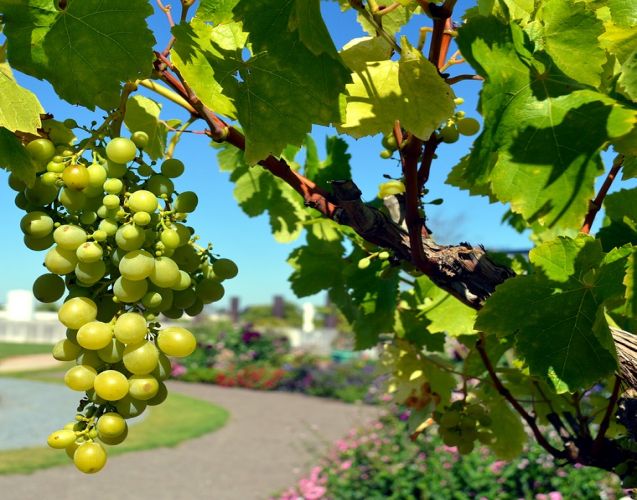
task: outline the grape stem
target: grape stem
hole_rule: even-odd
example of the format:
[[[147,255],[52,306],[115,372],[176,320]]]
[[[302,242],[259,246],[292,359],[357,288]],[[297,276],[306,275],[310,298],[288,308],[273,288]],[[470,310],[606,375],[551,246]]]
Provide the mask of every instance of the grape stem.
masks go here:
[[[452,85],[461,81],[467,80],[471,80],[482,81],[485,79],[482,76],[470,74],[463,74],[447,78],[446,81],[449,85]]]
[[[585,234],[589,234],[597,214],[601,208],[604,200],[613,182],[623,165],[624,159],[624,155],[618,154],[615,158],[612,166],[608,174],[595,199],[591,201],[590,205],[580,232]]]

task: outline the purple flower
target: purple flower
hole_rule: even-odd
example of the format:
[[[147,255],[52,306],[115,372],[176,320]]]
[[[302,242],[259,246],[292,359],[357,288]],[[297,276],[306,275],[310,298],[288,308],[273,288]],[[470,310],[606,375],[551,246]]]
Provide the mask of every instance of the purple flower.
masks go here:
[[[243,332],[241,337],[243,342],[247,344],[257,340],[261,338],[261,334],[259,332],[247,330]]]

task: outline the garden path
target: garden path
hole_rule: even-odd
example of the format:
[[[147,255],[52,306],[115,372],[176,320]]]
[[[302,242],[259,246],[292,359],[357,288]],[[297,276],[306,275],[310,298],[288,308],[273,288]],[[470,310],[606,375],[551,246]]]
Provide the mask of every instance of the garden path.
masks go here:
[[[82,475],[72,465],[41,470],[29,475],[0,476],[0,499],[5,500],[76,500],[80,498],[130,500],[266,500],[269,494],[292,485],[299,476],[306,472],[317,452],[322,451],[353,427],[364,424],[379,414],[380,408],[348,404],[296,394],[232,389],[209,385],[169,382],[169,389],[218,404],[230,411],[230,418],[225,427],[213,433],[181,443],[174,448],[162,448],[125,454],[111,458],[105,469],[96,475]]]

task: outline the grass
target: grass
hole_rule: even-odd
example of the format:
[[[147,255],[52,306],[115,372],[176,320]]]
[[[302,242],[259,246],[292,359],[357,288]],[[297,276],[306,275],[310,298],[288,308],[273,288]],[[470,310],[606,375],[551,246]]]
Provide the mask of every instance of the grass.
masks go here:
[[[151,407],[148,416],[141,422],[131,427],[127,439],[120,445],[106,447],[109,457],[123,453],[161,447],[174,446],[185,440],[194,438],[221,428],[227,421],[229,414],[225,409],[207,402],[172,392],[164,403],[155,407]],[[72,463],[63,450],[55,450],[44,446],[39,447],[0,451],[0,475],[6,474],[29,473],[40,469]]]
[[[0,359],[16,356],[34,354],[51,353],[52,345],[46,344],[13,343],[0,342]]]

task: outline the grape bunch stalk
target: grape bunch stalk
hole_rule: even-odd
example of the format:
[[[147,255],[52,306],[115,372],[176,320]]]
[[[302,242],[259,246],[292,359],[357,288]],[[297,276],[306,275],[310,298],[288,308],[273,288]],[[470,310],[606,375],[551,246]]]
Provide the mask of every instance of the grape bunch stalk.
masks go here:
[[[66,337],[52,348],[56,360],[77,362],[65,373],[64,382],[70,389],[85,393],[74,421],[49,436],[48,443],[52,448],[64,449],[80,471],[93,474],[103,468],[108,457],[104,445],[115,445],[124,441],[128,433],[127,419],[140,415],[146,407],[161,404],[168,396],[164,382],[170,375],[170,357],[184,357],[195,351],[196,339],[191,332],[179,326],[162,327],[157,320],[159,314],[176,320],[185,313],[193,317],[202,312],[204,305],[220,300],[224,294],[223,280],[235,277],[239,271],[234,261],[213,255],[211,245],[200,247],[192,229],[186,225],[188,215],[196,209],[198,201],[195,192],[176,193],[173,180],[184,172],[184,163],[177,159],[167,158],[158,166],[145,160],[144,149],[150,140],[145,132],[135,131],[130,138],[106,136],[108,121],[98,129],[83,129],[90,135],[76,146],[70,145],[62,125],[52,128],[49,137],[32,140],[25,146],[38,170],[34,185],[28,187],[13,175],[9,179],[10,187],[17,191],[16,205],[27,212],[20,222],[26,247],[36,251],[45,251],[44,264],[49,272],[38,277],[33,284],[34,295],[40,302],[53,303],[69,291],[58,313],[59,321],[67,327]],[[63,123],[67,129],[79,127],[73,119]]]

